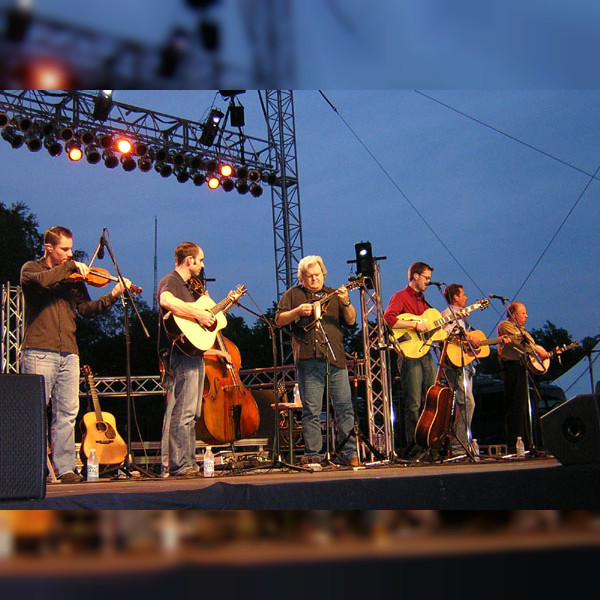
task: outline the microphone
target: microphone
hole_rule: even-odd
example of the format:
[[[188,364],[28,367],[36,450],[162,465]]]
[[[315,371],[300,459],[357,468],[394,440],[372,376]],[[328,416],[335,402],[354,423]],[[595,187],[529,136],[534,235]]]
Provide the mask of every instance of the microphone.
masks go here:
[[[434,285],[440,287],[446,285],[444,282],[430,281],[427,285],[427,286]]]
[[[488,297],[492,299],[497,299],[503,301],[509,301],[509,298],[505,298],[505,297],[493,294],[489,294]]]
[[[101,260],[103,259],[105,254],[104,249],[105,242],[104,235],[104,231],[103,229],[99,242],[99,249],[97,254],[97,258]]]

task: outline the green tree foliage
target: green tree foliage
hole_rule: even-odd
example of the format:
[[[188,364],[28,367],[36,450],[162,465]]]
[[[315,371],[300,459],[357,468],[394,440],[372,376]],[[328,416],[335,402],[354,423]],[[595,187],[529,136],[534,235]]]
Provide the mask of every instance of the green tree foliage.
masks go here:
[[[43,235],[38,232],[38,224],[37,217],[28,208],[25,204],[20,202],[7,207],[4,203],[0,202],[0,253],[2,260],[0,264],[0,282],[4,283],[9,282],[17,286],[20,280],[20,271],[24,262],[37,258],[41,255]]]

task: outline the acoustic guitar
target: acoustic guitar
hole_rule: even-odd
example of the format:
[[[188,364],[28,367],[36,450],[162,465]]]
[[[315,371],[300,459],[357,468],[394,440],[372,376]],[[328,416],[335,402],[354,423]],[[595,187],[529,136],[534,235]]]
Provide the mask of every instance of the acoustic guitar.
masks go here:
[[[479,340],[479,347],[474,349],[475,354],[465,340],[457,338],[448,342],[447,355],[449,360],[454,366],[459,368],[468,365],[476,359],[486,358],[490,354],[490,350],[489,346],[497,344],[503,340],[503,337],[487,339],[483,331],[479,330],[468,331],[468,335],[474,337]]]
[[[556,348],[550,352],[548,357],[542,361],[538,360],[536,356],[530,351],[527,352],[527,366],[533,374],[540,375],[545,374],[548,370],[552,358],[560,356],[564,352],[579,346],[578,342],[573,342],[573,343]],[[542,346],[534,345],[535,350],[538,351]]]
[[[422,358],[429,352],[434,342],[446,340],[448,333],[442,328],[447,324],[468,316],[473,311],[477,309],[483,310],[490,305],[490,300],[482,299],[467,307],[462,309],[455,310],[455,314],[449,314],[443,318],[440,312],[433,308],[428,309],[420,316],[407,313],[398,316],[396,321],[407,321],[413,323],[424,323],[430,328],[424,332],[419,332],[412,329],[392,329],[396,341],[394,348],[403,358],[412,359]]]
[[[88,365],[84,365],[82,369],[92,397],[94,410],[83,414],[83,424],[85,428],[82,439],[80,454],[82,462],[86,463],[91,449],[95,449],[99,464],[109,465],[120,464],[125,458],[127,454],[127,445],[117,431],[115,417],[110,413],[101,411],[96,388],[91,369]]]
[[[193,303],[196,308],[207,310],[215,316],[216,320],[212,327],[208,328],[202,325],[198,321],[177,316],[169,312],[164,316],[163,320],[168,335],[176,344],[182,352],[189,356],[196,356],[215,346],[217,332],[226,326],[227,322],[225,314],[247,291],[244,285],[238,285],[236,289],[230,292],[226,298],[216,304],[206,292]]]

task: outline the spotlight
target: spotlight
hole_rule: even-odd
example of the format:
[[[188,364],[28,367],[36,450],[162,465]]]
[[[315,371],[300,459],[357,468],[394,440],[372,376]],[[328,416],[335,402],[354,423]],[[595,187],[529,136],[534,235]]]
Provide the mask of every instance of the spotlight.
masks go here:
[[[374,273],[374,263],[371,244],[370,242],[362,242],[355,244],[356,260],[356,268],[357,274],[360,274],[372,280]],[[372,284],[368,280],[367,285],[368,289],[373,289]]]
[[[118,138],[115,143],[115,148],[119,153],[124,154],[129,154],[132,150],[132,144],[128,139],[124,138]]]
[[[94,120],[106,121],[112,108],[112,98],[113,90],[99,90],[99,91],[94,101],[94,108],[92,116]]]
[[[250,181],[255,183],[259,181],[261,177],[259,171],[255,169],[252,169],[248,171],[248,178]]]
[[[50,155],[54,157],[60,156],[63,150],[62,146],[57,140],[52,137],[49,137],[44,140],[44,146],[47,150]]]
[[[128,155],[123,155],[120,160],[123,169],[127,172],[133,171],[136,167],[136,162],[133,157],[132,157]]]
[[[146,155],[148,152],[148,147],[145,143],[141,142],[137,142],[135,143],[134,144],[134,154],[141,157]]]
[[[238,179],[246,179],[248,176],[248,168],[243,165],[237,168],[237,175]]]
[[[102,158],[100,153],[96,146],[92,145],[88,145],[85,150],[86,159],[88,163],[93,164],[97,164]]]
[[[91,144],[95,141],[95,137],[93,133],[89,131],[81,131],[78,135],[78,139],[82,144],[87,146]]]
[[[224,163],[220,165],[219,170],[220,174],[224,177],[230,177],[233,173],[233,168],[230,164],[226,163]]]
[[[230,108],[230,122],[232,127],[242,127],[245,125],[244,108],[242,105],[237,106],[233,106],[233,104]]]
[[[219,178],[215,176],[211,176],[208,180],[207,184],[209,188],[214,190],[218,188],[220,184],[220,182]]]
[[[112,169],[118,166],[119,162],[118,158],[115,155],[108,151],[103,152],[103,157],[104,163],[107,168]]]
[[[143,172],[147,172],[151,170],[152,168],[152,161],[150,158],[144,157],[140,157],[138,160],[138,168]]]
[[[190,178],[190,176],[189,172],[185,169],[177,169],[175,170],[176,176],[176,178],[179,183],[183,183],[187,182]]]
[[[156,150],[155,151],[155,157],[154,155],[155,160],[159,162],[163,162],[167,160],[169,156],[168,150],[164,148],[160,148]]]
[[[0,129],[3,129],[9,125],[10,121],[9,116],[4,113],[0,113]]]
[[[165,77],[173,77],[176,73],[182,60],[188,51],[189,42],[188,33],[184,28],[179,27],[174,29],[168,41],[161,50],[160,55],[160,63],[158,69],[158,75]]]
[[[79,161],[83,155],[80,144],[76,140],[72,140],[66,143],[65,148],[68,154],[69,159],[74,162]]]
[[[230,178],[224,178],[221,185],[226,192],[230,192],[234,189],[235,185],[234,181]]]
[[[195,170],[202,168],[203,162],[201,157],[197,155],[192,156],[188,157],[187,163],[190,169]]]
[[[26,138],[26,144],[30,152],[37,152],[41,149],[42,145],[41,139],[34,134],[29,134]]]
[[[51,136],[55,131],[55,125],[50,122],[41,122],[37,121],[36,124],[37,129],[41,132],[42,136],[46,137],[47,136]]]
[[[244,195],[249,191],[249,187],[248,183],[244,180],[238,180],[235,185],[236,188],[239,194]]]
[[[199,186],[203,185],[206,180],[206,176],[202,173],[197,173],[193,175],[192,180],[195,186]]]
[[[74,132],[72,128],[67,126],[67,127],[62,128],[59,134],[60,139],[64,142],[68,142],[69,141],[73,138],[74,134]]]
[[[104,150],[108,150],[112,145],[112,138],[110,135],[104,134],[99,134],[97,137],[97,142],[100,147]]]
[[[186,161],[185,153],[181,152],[177,152],[172,156],[173,163],[175,167],[180,167],[184,165]]]
[[[250,192],[253,197],[257,198],[261,196],[263,192],[263,188],[260,186],[256,184],[252,184],[250,187]]]
[[[218,131],[219,125],[224,115],[219,109],[212,109],[208,119],[203,125],[203,130],[199,142],[206,146],[211,146],[214,142],[214,140]]]
[[[154,167],[157,172],[164,178],[168,177],[172,174],[173,170],[171,165],[163,162],[164,163],[157,163]]]
[[[268,171],[263,171],[261,178],[264,181],[269,185],[273,185],[277,182],[277,178],[276,174]]]
[[[13,149],[18,149],[23,145],[24,141],[24,136],[16,132],[12,127],[8,127],[3,129],[1,134],[4,139],[11,144]]]
[[[216,160],[212,159],[210,159],[206,161],[205,166],[206,171],[211,173],[216,171],[218,166]]]
[[[23,132],[26,133],[30,131],[33,125],[32,120],[27,117],[15,117],[15,123],[18,129]]]

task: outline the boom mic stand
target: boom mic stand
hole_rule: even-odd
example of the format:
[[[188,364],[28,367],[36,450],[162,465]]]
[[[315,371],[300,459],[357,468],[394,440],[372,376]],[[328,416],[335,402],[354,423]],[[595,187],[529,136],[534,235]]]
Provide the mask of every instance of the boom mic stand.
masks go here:
[[[274,425],[273,460],[254,466],[246,467],[242,470],[245,472],[262,469],[284,468],[302,472],[312,472],[312,469],[288,463],[282,460],[280,449],[279,399],[279,380],[277,366],[277,354],[275,330],[275,325],[263,314],[256,313],[247,307],[238,302],[237,305],[247,312],[255,316],[266,324],[268,328],[271,341],[273,366],[272,384],[273,388],[274,414]],[[294,442],[290,438],[290,444]]]
[[[119,268],[110,241],[106,239],[105,235],[109,232],[104,228],[102,234],[100,241],[100,246],[104,246],[108,252],[115,269],[116,275],[119,282],[123,288],[123,292],[121,298],[124,314],[124,325],[126,348],[126,390],[127,412],[127,455],[125,460],[124,469],[126,476],[131,477],[139,477],[140,472],[148,477],[152,477],[149,473],[134,463],[131,448],[131,430],[132,420],[131,421],[132,404],[131,366],[130,365],[131,351],[130,328],[128,306],[132,305],[146,337],[150,337],[130,291],[126,285]]]

